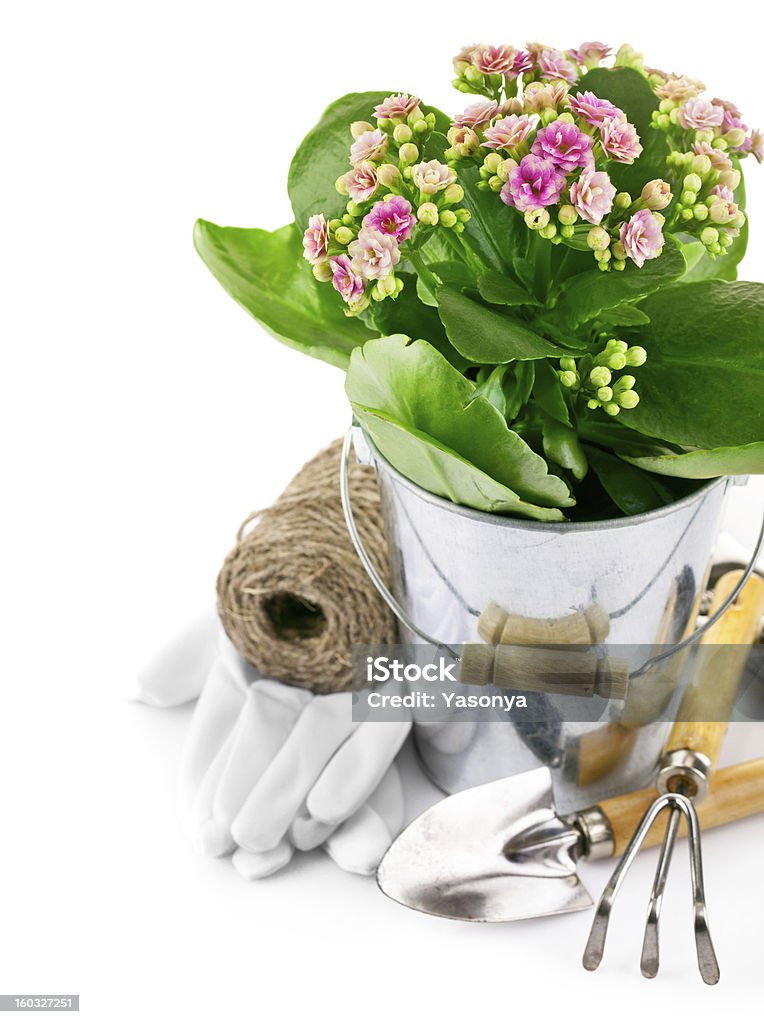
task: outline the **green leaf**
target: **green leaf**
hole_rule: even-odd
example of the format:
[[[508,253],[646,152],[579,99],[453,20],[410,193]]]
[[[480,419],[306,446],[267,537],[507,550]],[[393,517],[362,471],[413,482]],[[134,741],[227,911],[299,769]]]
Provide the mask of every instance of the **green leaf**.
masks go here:
[[[560,423],[569,427],[571,426],[570,411],[557,373],[549,362],[545,360],[537,362],[535,381],[533,392],[534,399],[543,412]]]
[[[674,495],[664,484],[641,470],[629,465],[616,456],[604,452],[599,449],[586,446],[585,450],[590,464],[605,490],[621,511],[628,515],[634,515],[654,510],[674,501]]]
[[[347,367],[351,351],[374,335],[359,319],[345,316],[340,298],[330,285],[317,283],[302,255],[301,232],[292,224],[273,232],[256,229],[222,227],[199,219],[194,228],[194,244],[201,258],[225,290],[269,332],[279,340],[307,354],[343,368]]]
[[[372,340],[353,355],[346,380],[346,391],[353,406],[374,410],[404,427],[419,431],[459,455],[496,481],[512,490],[524,500],[540,505],[559,506],[573,504],[567,485],[559,478],[549,474],[546,464],[517,434],[509,429],[500,413],[486,399],[475,396],[476,387],[449,364],[447,360],[423,339],[408,343],[405,338],[395,337]],[[395,452],[384,452],[398,469]]]
[[[681,454],[670,452],[662,454],[637,457],[620,456],[633,465],[657,474],[688,479],[703,479],[726,475],[764,474],[764,442],[754,442],[750,444],[731,447],[724,447],[708,450],[698,450]]]
[[[635,306],[627,304],[623,304],[613,308],[602,311],[601,318],[608,326],[636,326],[646,324],[650,322],[649,318],[643,310]]]
[[[575,479],[580,481],[586,476],[588,469],[587,459],[581,444],[576,430],[547,415],[542,415],[542,433],[544,452],[549,459],[572,473]]]
[[[405,476],[431,493],[448,499],[457,504],[496,514],[510,514],[539,521],[560,522],[565,518],[559,509],[542,507],[523,501],[509,488],[497,482],[460,455],[420,430],[401,424],[389,415],[356,404],[353,406],[356,417],[381,453]]]
[[[659,106],[659,101],[644,75],[630,68],[597,69],[590,70],[580,81],[578,87],[582,91],[589,90],[599,97],[608,99],[625,112],[629,121],[635,125],[644,150],[635,164],[625,165],[610,161],[607,171],[618,190],[629,191],[635,199],[648,181],[666,176],[667,136],[659,130],[651,127],[652,112]]]
[[[536,365],[543,365],[532,361],[517,361],[505,367],[506,371],[503,384],[506,405],[505,414],[507,421],[511,423],[517,416],[522,408],[529,400],[534,385]]]
[[[459,292],[444,286],[439,289],[439,314],[451,343],[467,359],[475,363],[497,364],[526,359],[536,359],[552,355],[565,355],[567,351],[553,342],[531,330],[516,318],[471,299]]]
[[[626,425],[650,436],[692,448],[710,449],[750,444],[764,439],[764,283],[707,281],[668,287],[649,297],[642,305],[652,321],[636,335],[648,353],[648,360],[636,373],[640,403],[634,410],[621,413]]]
[[[436,309],[422,302],[417,293],[417,280],[413,275],[405,273],[395,274],[404,284],[404,288],[396,300],[388,299],[381,302],[372,302],[369,307],[374,325],[381,335],[403,334],[427,340],[454,366],[461,371],[466,370],[470,365],[450,343]]]
[[[453,260],[434,262],[429,265],[429,269],[437,276],[441,283],[459,290],[476,287],[476,280],[470,269],[463,263]]]
[[[606,310],[614,309],[630,301],[635,301],[673,282],[684,273],[686,265],[680,249],[671,236],[667,236],[662,256],[646,262],[641,269],[629,262],[625,270],[604,273],[600,270],[586,271],[566,281],[555,309],[555,316],[566,320],[574,327],[593,319]]]
[[[477,283],[480,294],[487,302],[499,305],[514,306],[530,305],[535,307],[542,304],[523,287],[510,278],[495,271],[489,270],[480,276]]]
[[[312,214],[322,212],[328,220],[339,216],[344,212],[347,199],[336,192],[335,183],[339,176],[350,169],[349,151],[353,140],[350,133],[350,123],[359,120],[372,121],[373,109],[395,90],[346,94],[328,107],[317,124],[303,139],[291,163],[288,178],[288,192],[297,225],[303,229]],[[438,131],[447,131],[451,120],[436,109],[422,105],[423,112],[435,112]]]
[[[508,366],[500,365],[493,368],[487,367],[481,367],[476,383],[475,398],[483,398],[491,403],[506,420],[507,417],[507,401],[504,386],[504,379],[508,371]]]
[[[458,181],[465,193],[463,204],[471,213],[471,219],[467,223],[462,237],[476,253],[486,267],[502,273],[512,272],[515,258],[524,258],[527,250],[528,240],[528,230],[521,215],[514,209],[505,205],[495,192],[478,190],[476,186],[480,180],[479,169],[474,163],[460,165]]]

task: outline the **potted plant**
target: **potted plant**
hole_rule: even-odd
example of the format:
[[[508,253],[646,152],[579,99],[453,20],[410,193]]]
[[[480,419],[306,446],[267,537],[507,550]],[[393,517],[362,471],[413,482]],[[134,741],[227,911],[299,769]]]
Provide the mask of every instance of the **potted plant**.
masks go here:
[[[431,634],[448,622],[452,641],[466,638],[472,612],[492,600],[524,616],[561,615],[596,598],[611,618],[611,641],[649,643],[676,639],[686,629],[719,523],[722,487],[698,482],[725,476],[764,472],[764,285],[735,279],[748,242],[742,164],[764,159],[764,137],[746,126],[734,103],[706,97],[700,81],[646,67],[640,54],[623,45],[611,62],[609,48],[595,41],[566,52],[539,45],[466,47],[454,60],[455,87],[474,97],[454,119],[405,92],[349,94],[333,104],[299,146],[287,182],[296,222],[275,232],[196,224],[196,248],[217,279],[267,330],[286,343],[347,370],[346,389],[356,419],[374,444],[400,564],[397,589],[411,616]]]

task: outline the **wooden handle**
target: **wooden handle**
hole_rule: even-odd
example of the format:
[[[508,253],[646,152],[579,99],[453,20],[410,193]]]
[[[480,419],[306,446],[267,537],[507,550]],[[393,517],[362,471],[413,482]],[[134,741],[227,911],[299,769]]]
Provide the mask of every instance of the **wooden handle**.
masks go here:
[[[711,828],[764,812],[764,757],[720,770],[715,777],[709,794],[705,801],[696,806],[702,829]],[[657,796],[657,791],[651,788],[616,797],[600,803],[599,808],[606,816],[610,824],[615,843],[614,856],[621,856],[646,810]],[[647,835],[644,846],[654,846],[662,841],[665,830],[665,817],[661,814]],[[683,815],[680,835],[686,835],[686,823]]]
[[[692,680],[684,696],[666,747],[667,751],[687,749],[706,755],[714,768],[726,732],[728,721],[750,652],[750,647],[757,638],[764,609],[764,580],[752,575],[737,599],[717,623],[701,638]],[[716,585],[710,613],[714,613],[729,596],[742,576],[741,570],[724,574]]]
[[[584,609],[559,618],[532,618],[509,613],[498,605],[489,604],[478,619],[478,633],[486,643],[495,645],[506,644],[551,645],[571,644],[585,646],[602,643],[608,634],[610,622],[607,612],[599,605],[595,603]]]
[[[590,697],[595,694],[614,699],[625,699],[628,686],[628,663],[622,660],[601,657],[590,651],[510,645],[491,646],[479,643],[466,643],[461,646],[460,682],[472,685],[490,685],[524,691]]]

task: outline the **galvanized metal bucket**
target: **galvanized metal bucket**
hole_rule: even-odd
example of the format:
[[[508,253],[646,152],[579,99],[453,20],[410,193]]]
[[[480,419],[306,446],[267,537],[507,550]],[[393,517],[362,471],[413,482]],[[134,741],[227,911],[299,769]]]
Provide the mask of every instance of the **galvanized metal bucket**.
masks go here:
[[[680,640],[694,619],[707,580],[712,552],[721,524],[729,478],[712,481],[683,500],[647,514],[589,523],[542,524],[478,512],[430,494],[398,473],[356,428],[356,451],[377,468],[392,565],[392,590],[405,623],[416,625],[416,633],[452,643],[476,639],[479,613],[493,602],[515,615],[533,618],[559,618],[596,603],[610,616],[606,646],[672,644]],[[649,785],[670,725],[660,720],[622,724],[617,711],[608,710],[608,721],[571,722],[569,709],[559,716],[555,697],[547,698],[555,727],[549,730],[541,753],[513,721],[472,722],[460,731],[448,733],[421,724],[414,729],[418,753],[430,777],[448,793],[547,764],[552,769],[557,800],[562,811],[587,806],[614,793]],[[599,772],[582,771],[579,752],[587,747],[605,754]],[[649,705],[650,675],[640,681]],[[404,624],[403,636],[413,644],[418,637]]]

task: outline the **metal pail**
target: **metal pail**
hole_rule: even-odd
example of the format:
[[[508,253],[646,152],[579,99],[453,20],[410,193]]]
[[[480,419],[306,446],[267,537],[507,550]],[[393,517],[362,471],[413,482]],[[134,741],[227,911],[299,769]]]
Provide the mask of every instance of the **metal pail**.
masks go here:
[[[422,631],[450,643],[477,639],[477,618],[491,602],[516,615],[533,618],[558,618],[596,603],[610,616],[605,652],[614,645],[672,644],[680,640],[696,613],[708,576],[712,552],[721,524],[729,478],[711,481],[683,500],[646,514],[588,523],[543,524],[479,512],[432,495],[405,478],[364,438],[378,475],[392,566],[392,589],[400,605]],[[449,793],[547,764],[552,770],[557,801],[562,812],[593,804],[607,796],[650,785],[670,725],[659,716],[636,727],[622,727],[610,701],[606,721],[558,721],[546,737],[544,750],[534,749],[513,721],[480,721],[465,733],[469,740],[455,744],[424,724],[415,726],[415,742],[424,767],[435,783]],[[603,747],[605,770],[583,772],[573,750]],[[404,641],[415,642],[417,638],[404,628]],[[550,714],[555,714],[555,697],[549,697]],[[638,681],[649,688],[649,675]]]

